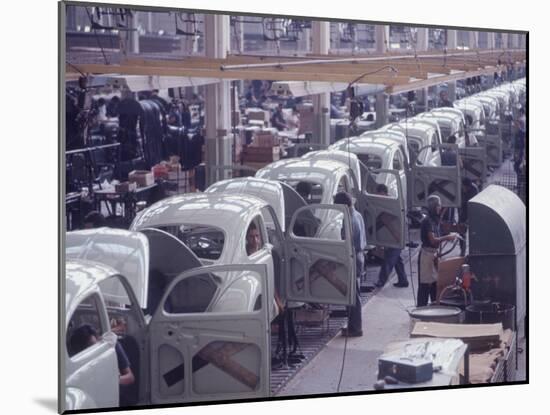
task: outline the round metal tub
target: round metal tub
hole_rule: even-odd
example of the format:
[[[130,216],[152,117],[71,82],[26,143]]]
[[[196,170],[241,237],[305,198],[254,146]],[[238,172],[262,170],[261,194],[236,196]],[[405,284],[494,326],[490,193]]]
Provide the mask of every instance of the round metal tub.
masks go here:
[[[483,324],[502,323],[505,330],[508,329],[515,330],[515,306],[510,304],[504,304],[496,302],[495,303],[483,304],[473,304],[466,307],[466,323],[473,324]]]
[[[463,322],[463,312],[459,307],[436,305],[430,305],[432,306],[417,307],[407,310],[411,319],[411,331],[417,321],[458,324]]]

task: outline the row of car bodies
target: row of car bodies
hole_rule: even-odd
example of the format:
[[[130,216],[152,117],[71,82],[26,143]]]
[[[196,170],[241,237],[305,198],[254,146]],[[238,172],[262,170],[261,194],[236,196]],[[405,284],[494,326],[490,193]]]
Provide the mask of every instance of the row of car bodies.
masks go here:
[[[130,405],[157,404],[267,397],[270,393],[270,324],[277,314],[276,300],[352,305],[355,293],[355,252],[352,246],[350,217],[346,207],[331,204],[336,193],[344,189],[353,195],[357,209],[365,216],[368,244],[389,247],[404,247],[406,231],[405,215],[408,210],[425,205],[427,194],[439,193],[445,206],[460,205],[460,166],[441,166],[441,150],[468,150],[466,135],[468,129],[479,138],[487,137],[487,124],[501,115],[502,93],[495,97],[486,94],[457,102],[457,109],[436,110],[431,116],[414,117],[362,135],[338,141],[327,149],[276,162],[257,172],[256,177],[230,179],[215,183],[203,193],[175,196],[159,202],[139,213],[128,231],[105,228],[67,233],[66,246],[66,355],[64,361],[66,384],[65,410],[118,407],[120,403],[116,349],[117,341],[124,346],[136,378],[136,383],[124,392]],[[71,337],[83,325],[94,326],[98,341],[81,350],[75,350]],[[252,224],[259,230],[261,244],[254,253],[247,250],[247,233]],[[311,193],[306,200],[296,192],[294,186],[303,181],[311,183]],[[441,128],[448,126],[457,139],[457,145],[445,144],[448,131],[442,136]],[[389,195],[376,194],[376,184],[387,184]],[[521,100],[523,88],[519,82],[518,91],[516,100]],[[465,125],[464,114],[472,117],[472,125]]]
[[[128,231],[105,228],[67,233],[66,247],[67,264],[66,353],[66,410],[118,406],[120,402],[112,320],[123,319],[125,330],[119,337],[129,355],[137,380],[130,399],[131,405],[187,402],[220,399],[237,399],[269,396],[270,324],[276,315],[276,295],[282,300],[351,305],[355,297],[355,252],[352,248],[349,212],[342,206],[316,204],[308,205],[290,188],[282,183],[255,178],[217,183],[205,193],[176,196],[161,201],[140,213]],[[101,337],[95,344],[82,350],[72,350],[72,336],[85,324],[91,325]],[[247,231],[252,223],[260,231],[261,244],[255,252],[247,252]],[[251,195],[254,191],[264,198]]]

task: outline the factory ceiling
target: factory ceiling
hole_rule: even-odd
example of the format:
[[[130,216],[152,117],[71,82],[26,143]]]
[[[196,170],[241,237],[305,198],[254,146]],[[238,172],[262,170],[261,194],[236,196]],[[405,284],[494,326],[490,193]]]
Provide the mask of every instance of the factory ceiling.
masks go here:
[[[117,64],[71,64],[66,67],[68,77],[72,77],[79,72],[87,74],[111,74],[157,76],[171,76],[195,78],[236,79],[284,81],[307,81],[373,84],[381,84],[386,86],[386,92],[391,94],[400,93],[481,75],[491,75],[495,72],[505,69],[505,65],[526,65],[526,51],[522,49],[485,50],[473,50],[433,51],[414,54],[399,54],[395,53],[358,55],[308,55],[304,57],[276,56],[228,55],[227,59],[216,59],[201,57],[187,57],[179,59],[148,59],[138,56],[124,60]]]

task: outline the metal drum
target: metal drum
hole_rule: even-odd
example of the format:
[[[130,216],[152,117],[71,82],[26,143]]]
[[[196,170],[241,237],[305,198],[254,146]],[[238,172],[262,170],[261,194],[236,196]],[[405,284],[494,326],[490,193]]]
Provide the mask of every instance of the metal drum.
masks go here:
[[[502,323],[505,330],[508,329],[515,330],[515,308],[512,304],[492,303],[487,304],[473,304],[466,307],[466,313],[465,315],[466,323],[473,324],[483,324]]]

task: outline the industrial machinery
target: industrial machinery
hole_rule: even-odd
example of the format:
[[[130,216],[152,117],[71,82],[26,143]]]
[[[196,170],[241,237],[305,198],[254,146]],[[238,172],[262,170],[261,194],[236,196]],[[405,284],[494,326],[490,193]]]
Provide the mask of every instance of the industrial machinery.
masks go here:
[[[474,297],[480,299],[487,299],[491,302],[514,305],[516,309],[515,323],[517,328],[520,320],[526,317],[526,294],[527,285],[526,262],[527,255],[526,222],[526,211],[525,206],[519,197],[511,191],[498,185],[490,185],[468,202],[469,220],[469,264],[478,281],[472,287]]]

